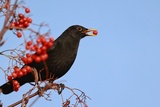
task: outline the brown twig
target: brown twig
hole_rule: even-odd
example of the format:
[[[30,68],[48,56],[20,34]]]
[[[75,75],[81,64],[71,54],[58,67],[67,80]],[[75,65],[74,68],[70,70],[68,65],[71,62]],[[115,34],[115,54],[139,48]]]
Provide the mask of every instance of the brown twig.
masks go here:
[[[49,77],[49,70],[46,62],[44,61],[43,63],[45,68],[46,74],[46,79],[50,78]]]
[[[86,97],[90,99],[88,96],[86,96],[84,92],[78,89],[73,88],[73,89],[66,86],[59,84],[57,84],[49,82],[47,83],[46,83],[44,87],[39,89],[38,91],[32,94],[30,93],[37,87],[39,87],[39,85],[34,86],[34,87],[25,94],[23,96],[22,100],[20,100],[9,106],[7,107],[14,107],[19,104],[22,104],[22,107],[25,107],[27,104],[29,100],[30,99],[38,95],[38,96],[40,96],[32,102],[32,105],[37,101],[39,97],[42,97],[46,98],[44,97],[44,95],[48,95],[46,96],[50,97],[50,94],[46,94],[45,93],[46,91],[51,89],[59,91],[60,90],[64,88],[66,88],[70,90],[73,94],[74,95],[70,95],[72,96],[68,98],[65,102],[63,100],[63,105],[61,106],[66,107],[71,107],[69,106],[71,102],[70,103],[70,98],[74,96],[76,96],[76,101],[74,105],[74,107],[76,107],[80,104],[86,105],[86,101],[85,103]],[[81,94],[81,95],[76,94],[75,91],[76,90],[82,93]],[[42,81],[41,83],[42,83],[46,81]],[[46,100],[48,100],[48,99],[47,97]]]
[[[9,107],[14,107],[19,104],[22,103],[23,99],[21,100],[20,100],[16,102],[15,103],[8,106]],[[39,92],[38,91],[30,95],[26,98],[24,100],[28,99],[29,97],[29,99],[37,95],[38,95]]]
[[[6,26],[7,26],[7,24],[12,16],[13,16],[15,9],[16,11],[18,0],[16,0],[13,7],[11,11],[9,10],[11,9],[7,9],[7,10],[4,22],[2,29],[0,32],[0,43],[2,40],[4,35],[8,29]]]
[[[20,100],[16,102],[15,103],[8,106],[9,107],[15,107],[15,106],[20,104],[23,103],[22,105],[26,104],[28,101],[30,99],[38,95],[39,95],[39,97],[43,96],[44,92],[45,92],[50,89],[58,90],[56,89],[59,88],[54,86],[57,86],[53,83],[47,83],[44,88],[41,89],[43,90],[38,90],[38,91],[32,94],[31,94],[28,93],[31,93],[35,87],[39,87],[37,86],[36,86],[30,90],[25,94],[23,96],[22,100]],[[28,96],[26,97],[27,94],[29,94]],[[26,103],[26,101],[27,101],[27,102]]]
[[[88,97],[89,96],[86,96],[84,92],[79,89],[75,88],[71,88],[66,86],[64,87],[68,89],[74,94],[72,95],[64,102],[63,101],[63,105],[61,106],[66,107],[71,107],[69,106],[70,102],[70,99],[74,96],[76,96],[76,101],[74,105],[74,107],[78,107],[79,103],[81,106],[82,107],[82,103],[84,105],[86,105],[86,99],[89,98],[90,100],[92,99]],[[80,95],[76,94],[75,90],[79,91],[80,92],[82,93]]]

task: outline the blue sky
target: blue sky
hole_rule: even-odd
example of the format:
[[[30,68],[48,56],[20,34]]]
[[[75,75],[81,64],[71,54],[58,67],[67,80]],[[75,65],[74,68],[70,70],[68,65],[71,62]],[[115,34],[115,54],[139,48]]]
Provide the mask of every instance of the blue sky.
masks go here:
[[[82,39],[76,61],[68,73],[57,81],[59,82],[64,81],[67,86],[79,88],[84,91],[93,100],[88,100],[87,104],[90,107],[160,107],[160,33],[160,1],[158,0],[95,0],[82,0],[78,1],[74,0],[56,1],[48,1],[50,0],[40,1],[35,0],[31,2],[26,1],[26,5],[31,9],[33,22],[38,23],[44,22],[49,24],[53,37],[57,38],[67,27],[74,24],[78,24],[90,28],[96,28],[99,32],[98,36],[94,37],[87,37]],[[7,96],[2,94],[0,96],[0,100],[2,100],[5,106],[14,102],[21,98],[21,95],[29,89],[29,85],[24,85],[18,93],[15,92]],[[56,92],[52,91],[52,101],[47,101],[43,98],[39,99],[33,107],[37,107],[44,104],[49,107],[61,107],[61,98]],[[13,47],[18,45],[17,38],[10,32],[6,33],[7,42],[1,49],[3,50],[9,47]],[[8,62],[7,61],[2,63],[2,57],[0,57],[0,66],[7,66]],[[4,76],[2,72],[0,85],[4,83]],[[64,95],[68,95],[68,91],[64,91]],[[23,41],[19,39],[20,43]],[[15,43],[10,42],[11,40]]]

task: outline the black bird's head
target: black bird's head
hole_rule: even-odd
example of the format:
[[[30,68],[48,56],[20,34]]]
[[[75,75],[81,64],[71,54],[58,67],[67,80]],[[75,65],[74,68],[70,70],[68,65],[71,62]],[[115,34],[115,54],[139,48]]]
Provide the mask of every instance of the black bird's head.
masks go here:
[[[72,37],[74,38],[79,38],[80,39],[86,36],[96,36],[97,34],[97,30],[92,28],[93,29],[89,29],[79,25],[73,25],[69,27],[65,32],[69,32]],[[78,36],[79,37],[77,37],[77,36]]]

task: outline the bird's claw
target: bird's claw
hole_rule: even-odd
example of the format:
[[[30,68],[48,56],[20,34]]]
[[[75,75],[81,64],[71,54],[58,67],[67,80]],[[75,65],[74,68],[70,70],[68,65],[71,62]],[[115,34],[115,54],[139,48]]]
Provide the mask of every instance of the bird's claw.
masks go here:
[[[65,87],[65,85],[61,83],[56,85],[58,86],[57,87],[59,88],[57,88],[58,94],[61,94]]]
[[[37,87],[38,89],[38,95],[41,96],[43,95],[43,91],[44,87],[37,86],[39,87]]]

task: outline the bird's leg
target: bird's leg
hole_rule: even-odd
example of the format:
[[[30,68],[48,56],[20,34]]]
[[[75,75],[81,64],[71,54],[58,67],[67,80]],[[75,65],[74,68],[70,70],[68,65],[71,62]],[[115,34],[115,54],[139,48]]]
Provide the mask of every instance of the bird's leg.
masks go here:
[[[46,74],[46,79],[50,78],[49,77],[49,70],[46,62],[44,61],[43,63],[45,68]]]
[[[29,84],[34,86],[39,83],[38,82],[39,79],[37,70],[34,68],[32,68],[32,72],[31,72],[34,78],[34,80],[35,84],[34,84],[30,82],[29,83]]]
[[[32,72],[31,72],[34,77],[34,80],[35,84],[39,84],[38,83],[39,78],[37,70],[34,68],[32,68]]]

